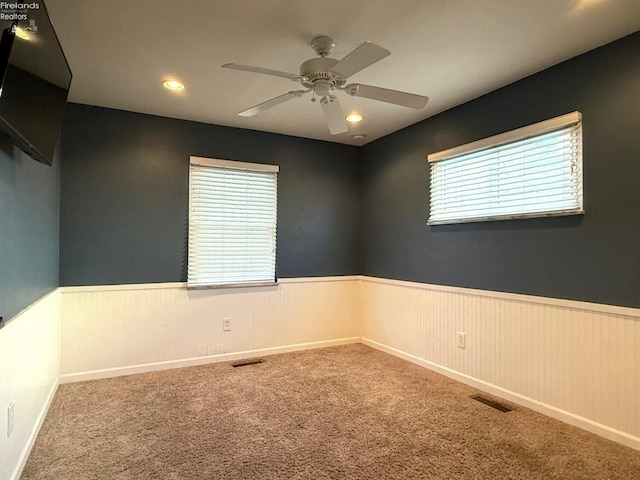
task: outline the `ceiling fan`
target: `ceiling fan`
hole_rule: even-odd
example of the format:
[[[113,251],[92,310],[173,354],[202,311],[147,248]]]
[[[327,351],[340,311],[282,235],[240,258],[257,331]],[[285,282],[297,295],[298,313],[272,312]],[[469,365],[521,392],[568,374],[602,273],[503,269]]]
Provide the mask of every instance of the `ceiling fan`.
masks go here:
[[[333,93],[337,91],[343,91],[352,96],[366,98],[416,109],[422,109],[428,101],[428,97],[400,91],[356,83],[346,84],[346,79],[388,56],[391,52],[384,48],[369,42],[364,42],[340,60],[328,57],[337,43],[329,36],[316,36],[311,42],[311,46],[319,57],[307,60],[300,65],[299,75],[265,68],[229,63],[221,66],[226,68],[281,77],[300,83],[304,89],[290,91],[242,111],[237,115],[250,117],[284,102],[313,92],[312,102],[318,97],[331,135],[348,132],[348,127],[337,97]]]

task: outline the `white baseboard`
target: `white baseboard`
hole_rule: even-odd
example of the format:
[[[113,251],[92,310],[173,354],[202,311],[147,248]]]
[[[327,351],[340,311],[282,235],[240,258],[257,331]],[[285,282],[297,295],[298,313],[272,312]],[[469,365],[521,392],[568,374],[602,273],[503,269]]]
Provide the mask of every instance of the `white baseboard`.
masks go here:
[[[366,345],[385,352],[446,376],[455,380],[497,396],[563,422],[640,451],[640,438],[598,423],[580,416],[486,382],[437,364],[375,341],[362,337],[361,342]]]
[[[59,383],[56,381],[50,390],[45,402],[39,414],[20,455],[19,459],[9,480],[19,480],[38,435],[57,390]]]
[[[297,344],[237,352],[205,356],[137,365],[61,375],[58,380],[60,384],[99,379],[178,368],[228,361],[259,356],[264,356],[297,351],[356,343],[360,343],[360,337],[346,338]]]

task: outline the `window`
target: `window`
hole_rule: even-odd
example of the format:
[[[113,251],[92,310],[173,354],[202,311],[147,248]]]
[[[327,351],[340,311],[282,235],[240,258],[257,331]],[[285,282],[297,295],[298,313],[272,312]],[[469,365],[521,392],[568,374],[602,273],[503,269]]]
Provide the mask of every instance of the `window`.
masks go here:
[[[233,161],[190,157],[190,168],[188,287],[195,287],[267,284],[276,282],[275,271],[277,204],[277,178],[278,166],[238,162]]]
[[[428,156],[431,180],[429,225],[533,217],[578,214],[584,213],[582,202],[582,156],[581,113],[575,112]]]

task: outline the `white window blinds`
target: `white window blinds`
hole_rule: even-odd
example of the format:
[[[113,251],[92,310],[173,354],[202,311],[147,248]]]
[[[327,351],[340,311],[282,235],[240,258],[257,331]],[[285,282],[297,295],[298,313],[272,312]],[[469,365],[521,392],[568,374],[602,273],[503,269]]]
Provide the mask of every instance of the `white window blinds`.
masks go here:
[[[190,161],[190,187],[188,287],[199,287],[275,283],[276,234],[277,214],[277,166],[192,157]]]
[[[430,203],[429,225],[439,224],[584,213],[582,208],[582,154],[581,117],[579,111],[428,156],[431,168]]]

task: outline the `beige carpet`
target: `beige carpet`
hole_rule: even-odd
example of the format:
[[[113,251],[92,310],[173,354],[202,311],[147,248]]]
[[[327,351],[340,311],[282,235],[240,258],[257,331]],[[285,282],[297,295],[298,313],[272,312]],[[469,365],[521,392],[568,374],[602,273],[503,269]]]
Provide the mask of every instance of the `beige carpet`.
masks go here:
[[[60,386],[21,479],[471,479],[640,479],[640,453],[504,401],[514,411],[503,413],[469,398],[479,391],[361,344],[264,357],[265,363],[237,368],[222,363]]]

